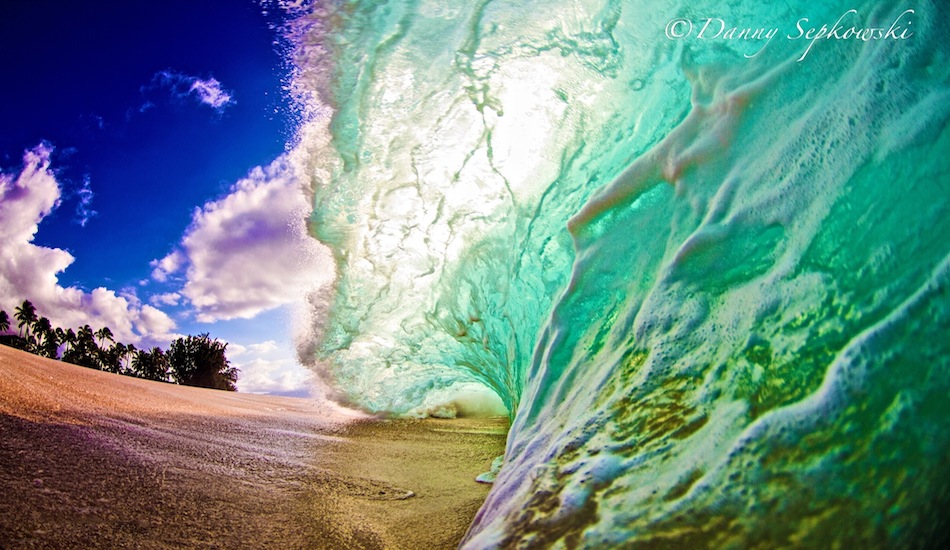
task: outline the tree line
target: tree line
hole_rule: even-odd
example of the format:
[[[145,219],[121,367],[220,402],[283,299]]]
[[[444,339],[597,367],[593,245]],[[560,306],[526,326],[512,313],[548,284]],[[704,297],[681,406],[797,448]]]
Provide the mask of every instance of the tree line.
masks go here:
[[[29,300],[25,300],[14,312],[18,333],[6,334],[11,328],[11,319],[6,311],[0,310],[0,343],[41,356],[99,370],[151,380],[232,391],[236,391],[236,384],[239,370],[231,366],[225,352],[227,344],[211,338],[206,333],[195,336],[180,337],[172,342],[167,351],[157,347],[146,350],[115,341],[111,329],[103,327],[95,331],[87,324],[77,330],[54,327],[48,318],[38,315],[34,306]]]

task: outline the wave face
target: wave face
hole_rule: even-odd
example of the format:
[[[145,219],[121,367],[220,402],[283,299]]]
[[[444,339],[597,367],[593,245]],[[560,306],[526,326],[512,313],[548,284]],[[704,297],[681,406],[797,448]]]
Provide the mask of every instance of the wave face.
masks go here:
[[[312,176],[315,204],[312,231],[335,252],[338,286],[314,351],[344,399],[370,410],[409,414],[435,411],[488,388],[514,414],[504,466],[463,547],[823,547],[859,543],[880,547],[924,547],[945,531],[950,482],[944,471],[950,455],[950,175],[950,65],[945,2],[833,2],[745,3],[594,0],[445,2],[406,0],[312,5],[289,25],[297,70],[294,86],[312,109],[296,150]],[[905,39],[793,39],[797,26],[831,26],[841,17],[858,28],[901,22],[915,34]],[[705,17],[722,19],[726,26],[780,28],[771,42],[697,38]],[[676,17],[696,22],[692,37],[670,41],[663,32]]]

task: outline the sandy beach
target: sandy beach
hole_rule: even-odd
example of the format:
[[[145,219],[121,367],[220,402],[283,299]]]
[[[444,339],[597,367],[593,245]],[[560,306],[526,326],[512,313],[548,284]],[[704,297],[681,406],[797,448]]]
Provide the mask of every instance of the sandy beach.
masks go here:
[[[224,392],[157,383],[106,373],[49,360],[0,346],[0,544],[5,548],[455,548],[490,488],[473,481],[504,448],[507,419],[379,420],[327,406],[311,400]]]

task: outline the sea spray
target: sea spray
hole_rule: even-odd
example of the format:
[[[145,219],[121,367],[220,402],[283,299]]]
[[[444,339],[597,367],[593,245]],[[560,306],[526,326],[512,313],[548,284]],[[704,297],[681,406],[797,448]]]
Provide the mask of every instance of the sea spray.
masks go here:
[[[368,2],[321,6],[319,32],[303,32],[294,39],[302,61],[311,47],[332,54],[333,64],[301,68],[296,87],[318,91],[332,147],[311,164],[315,195],[314,232],[334,249],[339,276],[322,342],[315,352],[346,399],[370,410],[416,415],[439,410],[458,395],[495,393],[514,416],[505,461],[463,547],[829,547],[855,543],[875,547],[927,547],[947,530],[942,512],[950,502],[950,484],[940,470],[950,456],[947,397],[950,393],[948,271],[950,267],[950,160],[947,7],[941,3],[801,2],[763,4],[591,2]],[[901,40],[825,40],[812,46],[792,38],[799,20],[830,24],[852,8],[862,29],[885,26],[912,8],[914,36]],[[672,21],[701,22],[714,16],[742,28],[780,28],[760,54],[749,57],[747,42],[666,36]]]

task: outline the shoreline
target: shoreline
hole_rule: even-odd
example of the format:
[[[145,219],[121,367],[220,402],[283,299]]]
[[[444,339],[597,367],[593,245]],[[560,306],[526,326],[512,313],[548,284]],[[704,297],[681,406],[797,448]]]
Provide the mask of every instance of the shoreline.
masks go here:
[[[223,392],[140,380],[61,363],[0,346],[0,492],[0,538],[7,547],[105,548],[118,546],[213,548],[236,547],[285,548],[344,547],[381,548],[455,548],[491,488],[473,481],[504,450],[507,418],[415,419],[379,420],[304,399]]]

